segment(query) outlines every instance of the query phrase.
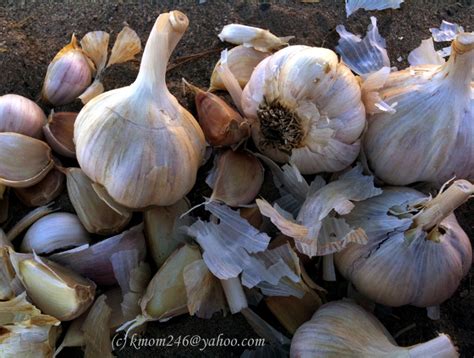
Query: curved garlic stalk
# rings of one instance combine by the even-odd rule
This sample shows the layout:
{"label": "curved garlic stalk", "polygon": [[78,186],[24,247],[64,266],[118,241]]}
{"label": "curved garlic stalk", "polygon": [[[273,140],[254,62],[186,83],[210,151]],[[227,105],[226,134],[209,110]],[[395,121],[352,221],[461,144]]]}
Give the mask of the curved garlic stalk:
{"label": "curved garlic stalk", "polygon": [[141,208],[151,205],[167,206],[171,205],[183,197],[194,185],[198,168],[201,163],[205,148],[204,136],[198,124],[189,112],[182,107],[167,89],[165,80],[166,68],[169,57],[188,26],[188,18],[178,10],[158,16],[145,48],[139,73],[135,82],[130,86],[106,92],[90,101],[81,111],[76,119],[74,135],[77,159],[86,175],[93,181],[103,186],[111,197],[118,203],[131,208]]}
{"label": "curved garlic stalk", "polygon": [[401,357],[422,358],[427,357],[450,358],[459,357],[458,353],[449,336],[442,334],[427,342],[408,347],[399,347],[390,334],[376,317],[351,301],[335,301],[324,305],[313,315],[312,319],[304,324],[296,331],[291,343],[290,357],[295,358],[332,357]]}
{"label": "curved garlic stalk", "polygon": [[290,46],[263,60],[256,68],[243,92],[242,105],[246,117],[255,121],[252,127],[252,135],[255,143],[259,150],[277,162],[293,162],[303,174],[311,174],[326,171],[333,172],[343,169],[353,162],[359,153],[360,145],[359,138],[365,126],[365,111],[361,99],[360,87],[354,75],[345,65],[339,62],[336,54],[328,49],[303,46]]}
{"label": "curved garlic stalk", "polygon": [[405,185],[419,181],[428,181],[439,185],[453,177],[469,179],[474,178],[474,141],[473,108],[474,98],[472,74],[474,61],[474,33],[464,33],[458,35],[452,43],[452,55],[446,63],[441,65],[426,65],[414,66],[402,71],[389,73],[382,88],[378,91],[381,98],[390,105],[397,104],[395,113],[375,113],[370,119],[364,142],[364,150],[369,164],[375,175],[387,183],[395,185]]}
{"label": "curved garlic stalk", "polygon": [[454,293],[463,277],[468,273],[472,263],[472,249],[469,239],[457,222],[452,211],[474,194],[474,185],[464,180],[458,180],[452,184],[450,188],[433,199],[428,198],[414,189],[398,187],[386,188],[381,195],[356,204],[354,209],[345,218],[349,224],[363,227],[368,237],[368,245],[349,245],[335,256],[336,265],[341,273],[363,294],[378,303],[390,306],[399,306],[409,304],[420,307],[427,307],[439,305]]}

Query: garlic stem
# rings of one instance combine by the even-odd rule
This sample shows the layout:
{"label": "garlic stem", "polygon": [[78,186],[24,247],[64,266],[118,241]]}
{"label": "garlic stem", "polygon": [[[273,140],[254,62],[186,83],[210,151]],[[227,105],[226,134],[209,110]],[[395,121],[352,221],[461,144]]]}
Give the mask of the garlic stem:
{"label": "garlic stem", "polygon": [[331,254],[323,256],[323,279],[326,281],[336,281],[336,276],[334,262],[334,258],[333,254]]}
{"label": "garlic stem", "polygon": [[466,180],[457,180],[445,191],[437,195],[436,197],[426,204],[422,211],[414,220],[413,227],[422,227],[423,230],[430,231],[457,208],[470,198],[470,196],[474,194],[474,185]]}
{"label": "garlic stem", "polygon": [[434,306],[427,307],[427,316],[432,320],[439,320],[440,318],[440,306],[438,305]]}
{"label": "garlic stem", "polygon": [[54,203],[48,204],[50,205],[40,207],[34,210],[29,213],[24,217],[16,224],[10,230],[6,235],[7,240],[11,242],[22,232],[38,220],[43,217],[54,212],[56,210],[51,208]]}
{"label": "garlic stem", "polygon": [[247,300],[240,281],[239,277],[236,277],[225,280],[220,280],[228,303],[231,313],[234,314],[239,312],[248,306]]}
{"label": "garlic stem", "polygon": [[408,349],[410,358],[437,357],[457,357],[458,354],[450,338],[446,334],[442,334],[436,338],[424,343],[419,344]]}

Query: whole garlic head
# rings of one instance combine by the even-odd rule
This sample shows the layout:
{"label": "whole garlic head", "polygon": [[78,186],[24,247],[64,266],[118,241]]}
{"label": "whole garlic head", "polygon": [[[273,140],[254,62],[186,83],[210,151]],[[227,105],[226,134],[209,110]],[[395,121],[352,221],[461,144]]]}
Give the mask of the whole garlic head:
{"label": "whole garlic head", "polygon": [[203,133],[193,116],[179,104],[175,97],[168,91],[165,80],[166,70],[169,57],[188,26],[188,18],[178,10],[159,15],[145,48],[139,73],[135,82],[130,86],[106,92],[90,101],[80,112],[75,122],[74,137],[78,162],[85,173],[91,180],[104,186],[108,193],[116,202],[130,208],[141,208],[152,205],[164,206],[173,204],[183,197],[194,185],[198,168],[201,163],[205,148],[205,142]]}
{"label": "whole garlic head", "polygon": [[449,60],[441,65],[420,65],[389,74],[383,86],[378,92],[385,103],[395,105],[395,113],[386,112],[376,113],[369,118],[369,125],[364,141],[364,150],[369,165],[375,174],[385,182],[394,185],[405,185],[420,181],[428,181],[440,185],[454,176],[458,178],[474,179],[474,84],[472,75],[474,63],[474,33],[464,33],[458,35],[452,43],[452,54]]}
{"label": "whole garlic head", "polygon": [[362,227],[368,236],[368,243],[364,245],[349,244],[345,249],[335,254],[335,263],[342,275],[352,282],[361,293],[378,303],[390,306],[399,306],[408,304],[420,307],[429,307],[438,305],[450,297],[456,290],[461,280],[468,272],[472,263],[472,249],[469,239],[458,223],[452,211],[474,193],[474,186],[465,180],[459,180],[443,193],[432,199],[411,188],[397,187],[386,188],[382,194],[362,202],[356,203],[354,209],[344,217],[348,223]]}
{"label": "whole garlic head", "polygon": [[242,106],[247,118],[253,119],[252,135],[255,143],[259,150],[272,159],[278,162],[293,162],[303,174],[311,174],[325,171],[332,172],[344,169],[356,159],[360,148],[360,137],[365,125],[365,110],[361,100],[361,91],[356,78],[346,66],[338,61],[337,55],[332,50],[298,45],[285,48],[266,58],[257,66],[244,90],[242,98]]}

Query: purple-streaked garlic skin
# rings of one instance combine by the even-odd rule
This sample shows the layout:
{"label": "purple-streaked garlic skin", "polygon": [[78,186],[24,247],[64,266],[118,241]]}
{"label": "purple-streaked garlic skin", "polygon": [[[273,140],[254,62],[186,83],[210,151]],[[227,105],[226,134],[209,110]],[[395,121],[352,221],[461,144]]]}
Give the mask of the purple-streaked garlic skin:
{"label": "purple-streaked garlic skin", "polygon": [[19,95],[13,94],[7,94],[0,97],[0,132],[14,132],[36,138],[40,138],[42,135],[42,128],[46,121],[46,116],[40,107],[34,102],[29,99]]}

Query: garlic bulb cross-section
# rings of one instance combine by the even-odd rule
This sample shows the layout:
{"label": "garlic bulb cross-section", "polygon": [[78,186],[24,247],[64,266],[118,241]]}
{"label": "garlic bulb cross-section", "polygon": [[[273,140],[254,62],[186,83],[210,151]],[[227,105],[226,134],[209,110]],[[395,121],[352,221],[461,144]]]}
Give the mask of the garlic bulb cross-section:
{"label": "garlic bulb cross-section", "polygon": [[380,97],[390,105],[396,102],[395,113],[378,113],[368,118],[369,124],[364,141],[364,150],[369,164],[375,175],[388,184],[397,185],[405,185],[420,181],[428,181],[440,185],[453,177],[468,179],[474,179],[474,84],[472,75],[474,63],[474,33],[464,33],[458,35],[452,43],[452,54],[448,61],[441,65],[423,65],[413,66],[405,70],[391,73],[379,91]]}
{"label": "garlic bulb cross-section", "polygon": [[197,171],[203,158],[205,147],[204,135],[194,117],[178,103],[176,99],[167,89],[165,79],[167,65],[169,57],[188,26],[188,18],[177,10],[159,16],[152,30],[145,48],[138,77],[132,85],[103,93],[92,100],[81,110],[75,122],[74,137],[78,162],[85,173],[91,180],[103,186],[111,197],[118,203],[130,208],[141,208],[153,205],[163,206],[172,205],[190,191],[195,182]]}
{"label": "garlic bulb cross-section", "polygon": [[332,172],[343,169],[353,162],[359,153],[360,145],[359,138],[365,126],[365,111],[361,99],[360,87],[354,75],[345,65],[339,62],[336,54],[332,50],[298,45],[288,47],[263,60],[255,69],[243,92],[242,106],[247,118],[253,119],[252,134],[255,143],[259,150],[272,159],[278,162],[293,162],[303,174],[311,174],[325,171]]}

